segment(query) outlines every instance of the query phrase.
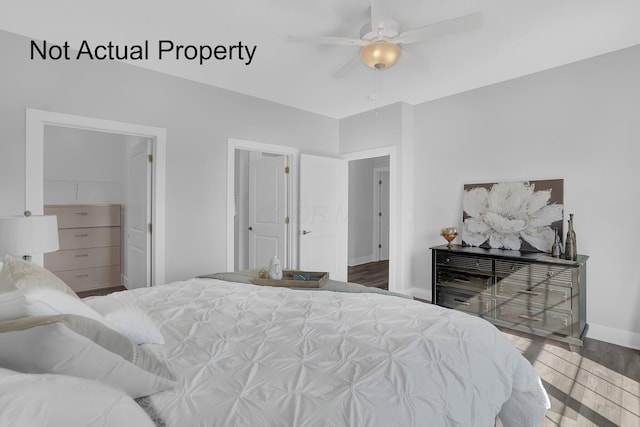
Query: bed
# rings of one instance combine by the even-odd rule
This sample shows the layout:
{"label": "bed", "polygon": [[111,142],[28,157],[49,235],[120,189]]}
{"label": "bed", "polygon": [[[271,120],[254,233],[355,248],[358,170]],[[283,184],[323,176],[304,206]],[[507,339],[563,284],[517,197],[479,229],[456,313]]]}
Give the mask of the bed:
{"label": "bed", "polygon": [[[126,361],[148,356],[167,370],[144,367],[160,377],[158,385],[149,379],[127,383],[120,388],[118,382],[107,385],[137,399],[158,426],[493,426],[498,415],[505,426],[540,426],[549,405],[549,400],[533,368],[496,328],[482,319],[422,302],[385,294],[298,290],[264,286],[206,278],[195,278],[156,287],[126,291],[79,302],[95,309],[107,319],[109,312],[100,305],[133,307],[139,317],[134,326],[113,328],[127,334],[149,320],[161,335],[155,340],[143,337],[133,344],[135,357],[124,355]],[[20,367],[7,363],[6,346],[0,341],[0,367],[20,371]],[[89,380],[108,383],[113,375],[105,372]],[[75,373],[64,370],[58,374],[74,377]],[[95,359],[94,366],[105,357],[101,352]],[[0,409],[3,402],[0,374]],[[116,339],[101,329],[100,334]],[[100,321],[91,319],[91,325]]]}

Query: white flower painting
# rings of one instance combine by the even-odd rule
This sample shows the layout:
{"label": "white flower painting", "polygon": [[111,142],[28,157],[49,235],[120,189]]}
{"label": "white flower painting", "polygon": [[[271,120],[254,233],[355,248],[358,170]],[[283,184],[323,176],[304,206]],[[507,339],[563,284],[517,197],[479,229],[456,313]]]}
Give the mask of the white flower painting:
{"label": "white flower painting", "polygon": [[555,227],[562,236],[563,206],[562,202],[563,180],[545,180],[539,181],[465,185],[463,197],[463,219],[462,240],[465,245],[516,250],[550,252],[555,239]]}

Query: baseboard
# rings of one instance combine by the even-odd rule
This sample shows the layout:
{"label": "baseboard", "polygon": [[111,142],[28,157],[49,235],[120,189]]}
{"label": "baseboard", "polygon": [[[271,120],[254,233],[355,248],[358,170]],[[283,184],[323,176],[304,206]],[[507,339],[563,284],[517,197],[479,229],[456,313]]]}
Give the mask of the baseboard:
{"label": "baseboard", "polygon": [[348,261],[348,265],[351,266],[355,266],[372,262],[377,261],[374,257],[375,256],[370,254],[366,256],[357,258],[349,259]]}
{"label": "baseboard", "polygon": [[589,329],[586,337],[626,347],[640,350],[640,333],[638,333],[596,324],[589,322]]}
{"label": "baseboard", "polygon": [[416,287],[412,287],[412,288],[396,290],[399,292],[410,295],[414,297],[427,300],[431,300],[431,292],[425,289]]}

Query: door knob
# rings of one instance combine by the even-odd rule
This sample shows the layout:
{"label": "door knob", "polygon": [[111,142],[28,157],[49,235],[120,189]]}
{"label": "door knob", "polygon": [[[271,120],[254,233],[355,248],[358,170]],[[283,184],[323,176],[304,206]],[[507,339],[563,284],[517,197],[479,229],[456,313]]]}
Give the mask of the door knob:
{"label": "door knob", "polygon": [[249,226],[248,229],[249,231],[253,231],[253,230],[252,226]]}
{"label": "door knob", "polygon": [[302,230],[301,234],[304,235],[309,234],[313,231]]}

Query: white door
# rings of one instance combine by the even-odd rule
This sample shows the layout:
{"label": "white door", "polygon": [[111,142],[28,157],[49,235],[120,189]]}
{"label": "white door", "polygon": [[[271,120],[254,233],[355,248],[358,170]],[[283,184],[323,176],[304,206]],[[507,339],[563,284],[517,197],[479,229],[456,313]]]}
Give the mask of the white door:
{"label": "white door", "polygon": [[268,266],[271,259],[275,256],[279,258],[283,266],[288,266],[287,254],[285,248],[287,225],[287,185],[285,169],[286,165],[286,156],[280,155],[270,155],[258,152],[251,152],[249,162],[249,268]]}
{"label": "white door", "polygon": [[389,259],[389,190],[389,171],[382,171],[377,173],[378,177],[378,234],[379,238],[378,249],[378,261],[387,260]]}
{"label": "white door", "polygon": [[331,279],[343,281],[347,281],[348,227],[348,166],[346,160],[301,154],[300,159],[300,206],[299,219],[300,223],[299,250],[300,255],[299,264],[301,270],[310,271],[327,271]]}
{"label": "white door", "polygon": [[129,168],[126,204],[124,208],[125,227],[126,231],[125,264],[123,276],[125,286],[129,289],[150,286],[151,259],[150,242],[151,236],[149,228],[151,213],[151,164],[149,157],[151,146],[150,139],[133,146],[129,152]]}

